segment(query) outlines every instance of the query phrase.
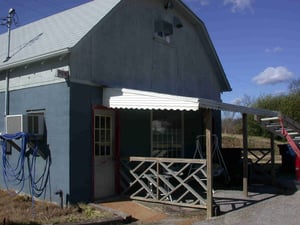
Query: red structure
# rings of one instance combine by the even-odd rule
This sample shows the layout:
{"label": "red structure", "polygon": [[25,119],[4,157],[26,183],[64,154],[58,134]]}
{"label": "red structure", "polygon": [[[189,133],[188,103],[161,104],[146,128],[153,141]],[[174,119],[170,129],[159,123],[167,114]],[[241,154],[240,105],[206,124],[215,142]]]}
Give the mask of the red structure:
{"label": "red structure", "polygon": [[296,155],[295,162],[295,169],[296,181],[300,181],[300,158],[297,156]]}

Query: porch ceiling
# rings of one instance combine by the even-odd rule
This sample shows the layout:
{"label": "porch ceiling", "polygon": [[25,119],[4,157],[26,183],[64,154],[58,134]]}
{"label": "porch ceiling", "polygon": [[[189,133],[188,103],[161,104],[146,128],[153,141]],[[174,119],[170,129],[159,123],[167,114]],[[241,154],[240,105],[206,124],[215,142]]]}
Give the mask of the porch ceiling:
{"label": "porch ceiling", "polygon": [[165,94],[154,92],[136,90],[132,89],[120,88],[103,88],[103,104],[108,107],[112,108],[135,109],[142,109],[165,110],[190,110],[195,111],[201,108],[209,109],[226,111],[239,112],[245,114],[251,114],[265,116],[278,116],[279,113],[274,111],[262,109],[253,108],[230,104],[202,98],[187,97],[174,95]]}

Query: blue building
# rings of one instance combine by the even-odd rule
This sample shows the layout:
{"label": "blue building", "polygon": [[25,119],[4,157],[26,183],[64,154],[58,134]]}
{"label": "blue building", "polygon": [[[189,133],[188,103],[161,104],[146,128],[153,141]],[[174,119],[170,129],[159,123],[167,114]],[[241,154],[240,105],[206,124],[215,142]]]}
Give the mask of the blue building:
{"label": "blue building", "polygon": [[[96,0],[12,30],[11,34],[9,58],[7,58],[7,45],[0,44],[0,130],[2,134],[22,131],[35,134],[31,141],[39,146],[39,152],[46,155],[37,159],[36,169],[41,175],[46,162],[47,155],[51,156],[50,178],[47,182],[46,198],[59,202],[59,196],[53,193],[61,191],[66,199],[72,203],[82,201],[90,201],[118,194],[120,189],[120,159],[130,156],[188,158],[192,157],[195,149],[195,137],[205,130],[204,112],[206,108],[213,109],[213,134],[220,135],[220,113],[218,105],[221,101],[221,93],[232,90],[230,86],[204,24],[181,0],[166,1],[156,0]],[[7,34],[1,34],[0,43],[7,43]],[[13,160],[19,153],[13,150],[9,159]],[[1,177],[0,187],[6,187]],[[26,183],[24,191],[30,192]]]}

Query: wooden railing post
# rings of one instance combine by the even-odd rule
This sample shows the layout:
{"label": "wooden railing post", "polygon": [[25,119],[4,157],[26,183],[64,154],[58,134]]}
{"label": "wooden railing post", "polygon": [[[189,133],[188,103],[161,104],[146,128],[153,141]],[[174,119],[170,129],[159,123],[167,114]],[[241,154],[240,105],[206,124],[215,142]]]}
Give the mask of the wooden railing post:
{"label": "wooden railing post", "polygon": [[212,143],[211,145],[212,137],[212,113],[210,109],[207,109],[205,117],[206,135],[206,150],[207,170],[207,218],[211,218],[213,215],[213,198],[212,191],[213,187],[212,168]]}
{"label": "wooden railing post", "polygon": [[274,139],[274,135],[275,134],[271,133],[271,139],[270,137],[271,144],[270,142],[271,148],[271,170],[272,184],[275,184],[276,175],[275,174],[275,154]]}
{"label": "wooden railing post", "polygon": [[243,190],[244,196],[248,197],[248,142],[247,119],[247,114],[243,114]]}
{"label": "wooden railing post", "polygon": [[159,190],[159,184],[160,186],[159,181],[159,162],[160,161],[156,160],[156,174],[157,172],[156,177],[156,185],[157,183],[156,188],[157,200],[159,200],[159,195],[160,197]]}

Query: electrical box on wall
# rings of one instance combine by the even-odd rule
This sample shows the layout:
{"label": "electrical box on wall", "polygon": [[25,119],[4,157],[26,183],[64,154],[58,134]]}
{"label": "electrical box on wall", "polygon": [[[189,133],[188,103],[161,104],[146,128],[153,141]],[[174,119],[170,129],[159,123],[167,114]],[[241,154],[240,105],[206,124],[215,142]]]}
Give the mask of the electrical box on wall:
{"label": "electrical box on wall", "polygon": [[35,136],[43,136],[44,132],[44,115],[38,114],[28,114],[26,115],[20,114],[16,115],[8,115],[5,117],[6,133],[11,134],[13,134],[19,132],[25,132]]}

